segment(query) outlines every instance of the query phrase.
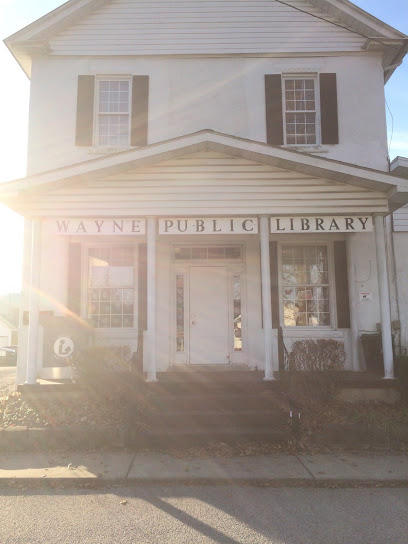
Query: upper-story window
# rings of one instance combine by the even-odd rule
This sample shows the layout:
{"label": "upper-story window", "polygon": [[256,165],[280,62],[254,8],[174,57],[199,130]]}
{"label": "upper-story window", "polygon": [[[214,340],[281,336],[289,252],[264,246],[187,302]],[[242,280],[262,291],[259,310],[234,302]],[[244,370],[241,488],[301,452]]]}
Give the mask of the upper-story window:
{"label": "upper-story window", "polygon": [[119,147],[125,147],[130,145],[130,98],[131,94],[130,90],[131,84],[130,79],[116,79],[112,80],[102,79],[98,80],[97,93],[97,123],[96,144],[100,146]]}
{"label": "upper-story window", "polygon": [[318,105],[318,99],[315,78],[282,77],[283,89],[284,133],[285,145],[315,145],[319,143],[319,133],[317,121]]}
{"label": "upper-story window", "polygon": [[306,146],[334,145],[339,143],[339,129],[337,91],[337,77],[335,73],[307,73],[265,74],[265,99],[267,143],[271,145]]}
{"label": "upper-story window", "polygon": [[79,75],[78,79],[75,145],[89,147],[95,146],[101,148],[117,148],[143,146],[148,144],[149,75],[135,75],[131,76],[123,75]]}

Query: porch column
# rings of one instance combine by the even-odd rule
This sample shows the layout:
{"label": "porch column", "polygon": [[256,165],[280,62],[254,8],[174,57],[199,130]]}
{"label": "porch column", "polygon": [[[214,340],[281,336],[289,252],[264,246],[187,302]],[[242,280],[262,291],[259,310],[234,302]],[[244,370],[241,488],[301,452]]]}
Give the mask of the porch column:
{"label": "porch column", "polygon": [[359,352],[359,333],[357,300],[355,294],[355,287],[356,283],[354,262],[353,257],[353,241],[356,237],[352,234],[347,234],[346,239],[347,260],[348,274],[349,310],[350,308],[350,330],[351,352],[351,365],[353,371],[360,371]]}
{"label": "porch column", "polygon": [[387,273],[387,258],[385,242],[384,217],[377,214],[374,218],[377,266],[379,289],[381,324],[384,369],[384,379],[394,379],[394,368],[392,343],[391,324],[390,301],[388,280]]}
{"label": "porch column", "polygon": [[260,241],[261,263],[261,277],[262,299],[263,320],[265,359],[265,374],[264,381],[274,380],[273,363],[273,342],[272,319],[271,292],[270,263],[269,240],[270,229],[268,216],[262,216],[260,219]]}
{"label": "porch column", "polygon": [[38,219],[34,219],[31,226],[32,230],[31,247],[31,266],[29,292],[29,314],[28,337],[27,353],[26,376],[25,384],[35,384],[37,375],[38,334],[39,324],[39,300],[40,278],[41,256],[40,246],[41,240],[41,223]]}
{"label": "porch column", "polygon": [[156,236],[156,219],[152,217],[147,219],[147,330],[147,335],[148,339],[147,346],[147,374],[146,381],[151,382],[157,381],[156,372],[156,323],[157,289],[156,280],[157,274],[156,267],[157,263],[156,254],[157,249]]}

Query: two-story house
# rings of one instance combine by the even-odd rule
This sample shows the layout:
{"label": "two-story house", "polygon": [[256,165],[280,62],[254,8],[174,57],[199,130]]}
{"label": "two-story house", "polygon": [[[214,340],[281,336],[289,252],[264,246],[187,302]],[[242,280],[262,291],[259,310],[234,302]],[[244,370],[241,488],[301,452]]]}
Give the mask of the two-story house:
{"label": "two-story house", "polygon": [[268,381],[279,368],[279,331],[287,348],[298,338],[332,338],[345,344],[347,370],[365,370],[360,339],[362,331],[375,331],[381,322],[385,378],[393,378],[390,300],[384,218],[408,202],[408,181],[389,172],[384,95],[384,85],[402,60],[408,48],[408,37],[345,0],[212,0],[206,1],[72,0],[5,40],[8,47],[31,80],[28,164],[27,177],[1,186],[1,200],[26,218],[23,308],[21,315],[18,379],[32,384],[37,377],[67,377],[64,356],[74,348],[62,327],[51,363],[44,353],[47,312],[92,324],[97,343],[129,344],[134,352],[143,351],[144,369],[150,382],[173,365],[225,365],[263,369]]}

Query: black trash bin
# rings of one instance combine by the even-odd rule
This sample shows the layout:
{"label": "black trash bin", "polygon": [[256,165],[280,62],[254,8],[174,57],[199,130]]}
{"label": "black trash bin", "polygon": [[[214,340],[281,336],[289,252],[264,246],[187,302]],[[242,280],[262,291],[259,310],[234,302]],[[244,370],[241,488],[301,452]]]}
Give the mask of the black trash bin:
{"label": "black trash bin", "polygon": [[361,336],[364,353],[366,364],[366,371],[375,374],[383,375],[384,371],[383,357],[382,344],[382,336],[380,332],[374,333],[364,334]]}
{"label": "black trash bin", "polygon": [[47,315],[41,317],[40,322],[44,329],[43,344],[43,367],[47,368],[54,367],[67,367],[69,358],[78,350],[84,349],[90,345],[93,334],[93,330],[88,323],[68,317],[63,317]]}

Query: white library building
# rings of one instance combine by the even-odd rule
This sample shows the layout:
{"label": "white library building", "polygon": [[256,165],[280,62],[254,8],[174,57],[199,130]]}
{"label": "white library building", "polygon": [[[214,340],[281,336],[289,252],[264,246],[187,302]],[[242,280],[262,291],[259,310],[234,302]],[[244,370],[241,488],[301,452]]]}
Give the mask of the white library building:
{"label": "white library building", "polygon": [[214,366],[259,369],[269,381],[285,368],[280,344],[289,352],[295,339],[333,339],[343,343],[346,354],[345,370],[366,371],[361,335],[381,330],[384,378],[393,378],[393,324],[398,323],[398,346],[408,348],[408,289],[405,275],[408,255],[408,161],[400,158],[390,166],[388,157],[384,85],[402,61],[408,48],[408,37],[344,0],[262,0],[145,2],[124,0],[71,0],[4,41],[31,81],[30,118],[27,177],[0,185],[0,200],[25,217],[24,286],[19,332],[18,382],[34,383],[37,378],[70,378],[70,370],[64,359],[73,352],[79,328],[90,332],[99,345],[128,345],[151,382],[174,366]]}

